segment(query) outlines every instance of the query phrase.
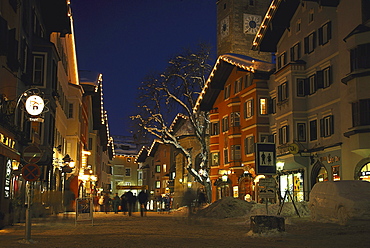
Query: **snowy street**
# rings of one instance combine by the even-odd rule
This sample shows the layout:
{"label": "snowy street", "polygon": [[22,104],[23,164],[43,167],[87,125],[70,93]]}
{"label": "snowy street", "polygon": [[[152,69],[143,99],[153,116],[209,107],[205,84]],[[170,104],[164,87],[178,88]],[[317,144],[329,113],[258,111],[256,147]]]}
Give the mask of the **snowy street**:
{"label": "snowy street", "polygon": [[38,219],[33,219],[31,239],[35,243],[27,244],[21,243],[25,236],[25,224],[21,223],[0,230],[0,247],[177,247],[303,247],[368,247],[368,235],[370,231],[370,222],[365,222],[350,226],[341,226],[337,224],[311,222],[309,217],[293,217],[286,219],[286,232],[280,233],[271,233],[261,236],[248,234],[250,225],[247,217],[217,219],[213,218],[195,218],[189,219],[182,213],[177,212],[160,214],[155,212],[149,212],[146,217],[140,217],[140,213],[136,213],[131,217],[126,216],[121,213],[117,214],[111,213],[96,213],[94,217],[94,226],[91,225],[91,221],[80,222],[75,226],[74,218],[64,219],[60,215],[56,218]]}

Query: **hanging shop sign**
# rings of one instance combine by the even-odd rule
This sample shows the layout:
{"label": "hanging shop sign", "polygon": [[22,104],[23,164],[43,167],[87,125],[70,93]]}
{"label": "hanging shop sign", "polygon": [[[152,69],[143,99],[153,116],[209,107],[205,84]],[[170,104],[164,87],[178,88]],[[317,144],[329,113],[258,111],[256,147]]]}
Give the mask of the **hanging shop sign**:
{"label": "hanging shop sign", "polygon": [[4,193],[4,198],[9,198],[10,196],[11,177],[12,167],[12,160],[8,158],[6,164],[5,180]]}
{"label": "hanging shop sign", "polygon": [[271,175],[275,175],[276,173],[276,152],[275,143],[256,143],[256,154],[255,158],[256,170],[257,174]]}
{"label": "hanging shop sign", "polygon": [[36,95],[31,95],[31,96],[27,98],[25,105],[26,111],[32,116],[36,116],[41,114],[44,108],[44,101],[40,96]]}

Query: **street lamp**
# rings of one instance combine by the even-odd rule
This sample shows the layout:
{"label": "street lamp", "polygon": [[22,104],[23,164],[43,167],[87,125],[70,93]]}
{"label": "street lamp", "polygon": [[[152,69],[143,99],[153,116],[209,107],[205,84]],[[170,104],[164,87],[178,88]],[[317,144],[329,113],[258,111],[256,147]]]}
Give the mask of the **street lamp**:
{"label": "street lamp", "polygon": [[221,177],[223,182],[227,182],[228,178],[227,174],[226,173],[221,176],[223,177]]}
{"label": "street lamp", "polygon": [[62,171],[65,173],[71,173],[74,166],[74,162],[73,159],[70,158],[69,154],[66,154],[64,158],[62,159],[64,164],[63,168],[62,166]]}

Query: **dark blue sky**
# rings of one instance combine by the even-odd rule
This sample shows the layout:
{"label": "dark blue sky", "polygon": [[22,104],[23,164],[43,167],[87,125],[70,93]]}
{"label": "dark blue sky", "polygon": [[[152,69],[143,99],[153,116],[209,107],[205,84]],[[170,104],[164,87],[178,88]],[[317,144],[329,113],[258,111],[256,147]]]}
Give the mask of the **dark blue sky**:
{"label": "dark blue sky", "polygon": [[107,110],[111,135],[126,135],[130,115],[135,114],[135,108],[136,90],[145,76],[151,72],[164,70],[170,57],[181,52],[183,48],[194,47],[201,42],[210,43],[216,51],[216,0],[75,0],[71,0],[71,4],[74,22],[76,44],[78,65],[80,70],[90,70],[99,72],[103,74],[103,88],[105,109]]}

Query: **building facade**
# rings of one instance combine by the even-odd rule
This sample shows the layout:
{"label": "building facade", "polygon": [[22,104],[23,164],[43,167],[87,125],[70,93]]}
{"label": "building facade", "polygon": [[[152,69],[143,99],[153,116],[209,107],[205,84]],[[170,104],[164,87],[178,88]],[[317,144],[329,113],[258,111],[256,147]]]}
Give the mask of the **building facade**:
{"label": "building facade", "polygon": [[369,1],[353,1],[341,0],[343,1],[303,1],[299,4],[295,1],[273,1],[262,23],[267,27],[273,28],[260,29],[255,38],[253,50],[276,52],[276,71],[269,81],[269,93],[271,98],[276,99],[274,103],[275,112],[270,114],[270,131],[276,136],[277,158],[281,165],[279,178],[281,192],[290,191],[297,200],[307,200],[309,191],[315,183],[322,181],[349,180],[357,179],[368,180],[369,168],[369,100],[370,94],[368,82],[370,65],[367,57],[370,39],[369,24]]}

